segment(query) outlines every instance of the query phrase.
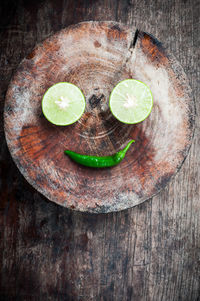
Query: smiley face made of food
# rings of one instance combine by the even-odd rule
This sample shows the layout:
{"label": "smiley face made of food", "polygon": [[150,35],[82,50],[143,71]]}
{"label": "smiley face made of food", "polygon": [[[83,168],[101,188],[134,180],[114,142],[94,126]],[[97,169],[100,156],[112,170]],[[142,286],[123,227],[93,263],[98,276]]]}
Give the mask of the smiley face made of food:
{"label": "smiley face made of food", "polygon": [[[153,99],[152,94],[148,86],[138,80],[130,79],[119,82],[114,88],[110,96],[109,102],[109,106],[112,113],[119,121],[129,124],[136,124],[146,119],[149,115],[153,106]],[[73,84],[65,82],[55,84],[48,89],[44,95],[42,101],[42,111],[47,120],[56,125],[64,126],[72,124],[80,119],[84,112],[85,108],[85,99],[81,90]],[[121,150],[111,156],[90,156],[86,154],[80,154],[69,150],[65,150],[65,154],[78,163],[90,167],[98,168],[115,166],[121,162],[130,146],[136,140],[131,140],[124,149]]]}
{"label": "smiley face made of food", "polygon": [[[132,207],[151,197],[167,185],[170,179],[180,168],[187,154],[191,144],[194,130],[195,108],[191,90],[186,76],[179,62],[162,45],[156,38],[149,34],[130,26],[123,25],[115,22],[85,22],[65,28],[37,45],[34,49],[21,63],[13,76],[7,91],[4,112],[4,125],[7,144],[14,161],[21,172],[32,186],[52,201],[66,207],[89,212],[109,212]],[[151,114],[142,122],[135,124],[127,124],[120,121],[111,113],[115,111],[109,107],[109,98],[117,84],[126,79],[136,79],[148,85],[152,92],[154,105]],[[59,82],[68,82],[74,84],[83,92],[86,102],[86,106],[81,118],[73,124],[66,126],[57,126],[47,121],[42,112],[41,101],[46,91],[51,87]],[[96,156],[111,156],[125,148],[132,139],[136,141],[131,146],[122,162],[113,168],[88,168],[75,163],[64,155],[64,150],[71,150],[83,155]],[[128,110],[136,104],[135,97],[125,95],[127,99],[124,109]],[[56,100],[59,107],[68,107],[68,99],[63,97]]]}

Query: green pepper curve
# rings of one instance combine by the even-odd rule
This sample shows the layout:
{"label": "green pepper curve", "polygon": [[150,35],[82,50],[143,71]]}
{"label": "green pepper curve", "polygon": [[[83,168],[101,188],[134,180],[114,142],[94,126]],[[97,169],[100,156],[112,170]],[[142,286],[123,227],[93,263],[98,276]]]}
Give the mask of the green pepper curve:
{"label": "green pepper curve", "polygon": [[119,151],[113,155],[111,156],[93,156],[85,155],[74,152],[70,150],[66,150],[63,152],[71,158],[71,159],[80,164],[89,167],[100,168],[107,167],[111,167],[116,165],[120,163],[123,159],[124,158],[127,151],[132,143],[136,141],[135,140],[131,140],[126,146],[125,148]]}

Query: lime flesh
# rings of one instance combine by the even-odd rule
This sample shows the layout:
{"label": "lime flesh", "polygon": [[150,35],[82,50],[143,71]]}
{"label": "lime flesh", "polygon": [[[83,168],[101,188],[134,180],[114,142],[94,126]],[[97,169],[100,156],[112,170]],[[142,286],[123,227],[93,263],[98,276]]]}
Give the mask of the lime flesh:
{"label": "lime flesh", "polygon": [[82,115],[85,109],[85,98],[83,94],[79,88],[73,84],[66,82],[60,82],[50,87],[46,92],[43,97],[42,102],[42,109],[43,113],[47,120],[56,125],[65,126],[73,123],[77,121]]}
{"label": "lime flesh", "polygon": [[110,109],[113,115],[120,121],[124,123],[131,124],[135,124],[140,122],[146,119],[149,115],[152,109],[153,105],[153,97],[151,91],[148,86],[140,81],[133,79],[127,79],[118,83],[114,88],[111,93],[109,103]]}

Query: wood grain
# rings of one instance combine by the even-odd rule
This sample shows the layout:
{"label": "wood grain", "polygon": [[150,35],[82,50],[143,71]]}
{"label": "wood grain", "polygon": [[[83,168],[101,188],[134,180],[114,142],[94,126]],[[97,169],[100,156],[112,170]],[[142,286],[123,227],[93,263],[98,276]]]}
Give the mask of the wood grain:
{"label": "wood grain", "polygon": [[[35,188],[50,200],[71,209],[95,213],[106,213],[130,208],[150,198],[164,188],[172,176],[177,172],[186,156],[192,140],[194,129],[194,104],[190,88],[185,75],[180,65],[173,57],[169,55],[160,42],[148,34],[115,22],[92,22],[79,23],[62,30],[35,47],[33,51],[21,62],[9,86],[6,97],[4,115],[6,140],[12,156],[23,175]],[[136,125],[126,125],[117,121],[113,116],[109,108],[109,97],[112,90],[118,82],[127,78],[134,78],[146,83],[152,91],[154,102],[152,113],[145,121]],[[86,109],[80,120],[71,126],[63,127],[52,126],[43,116],[41,106],[42,97],[49,87],[59,82],[70,82],[78,86],[84,93],[86,100]],[[79,153],[103,156],[117,152],[127,144],[130,139],[135,139],[135,144],[129,151],[121,164],[113,168],[107,168],[102,170],[83,167],[73,162],[63,154],[65,149],[70,149]]]}
{"label": "wood grain", "polygon": [[199,168],[200,133],[199,112],[199,65],[199,1],[150,1],[147,6],[146,1],[59,1],[38,2],[4,1],[1,7],[1,100],[0,108],[3,114],[5,94],[12,75],[20,61],[29,54],[35,45],[54,32],[71,24],[89,20],[112,20],[122,22],[151,33],[164,43],[169,52],[174,53],[186,72],[196,101],[197,118],[194,140],[189,154],[180,171],[165,189],[159,195],[132,209],[105,215],[95,215],[72,212],[48,201],[30,186],[21,175],[10,157],[4,138],[2,113],[1,117],[1,155],[0,249],[0,300],[146,300],[199,301],[199,249],[200,245],[199,226],[199,193],[200,189]]}

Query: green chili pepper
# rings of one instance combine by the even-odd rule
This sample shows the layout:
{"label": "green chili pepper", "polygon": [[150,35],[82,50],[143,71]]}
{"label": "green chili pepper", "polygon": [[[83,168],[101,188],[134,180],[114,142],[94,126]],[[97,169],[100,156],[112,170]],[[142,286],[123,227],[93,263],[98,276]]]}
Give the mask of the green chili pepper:
{"label": "green chili pepper", "polygon": [[127,151],[132,143],[136,141],[132,140],[131,140],[124,149],[121,150],[111,156],[102,156],[104,157],[99,156],[95,156],[83,155],[69,150],[65,150],[64,153],[70,157],[73,160],[82,165],[86,165],[85,166],[98,168],[109,167],[114,166],[120,163],[123,159],[124,158]]}

